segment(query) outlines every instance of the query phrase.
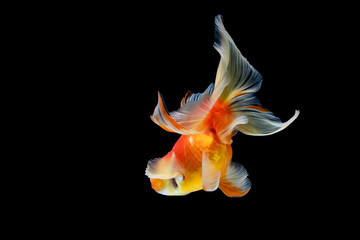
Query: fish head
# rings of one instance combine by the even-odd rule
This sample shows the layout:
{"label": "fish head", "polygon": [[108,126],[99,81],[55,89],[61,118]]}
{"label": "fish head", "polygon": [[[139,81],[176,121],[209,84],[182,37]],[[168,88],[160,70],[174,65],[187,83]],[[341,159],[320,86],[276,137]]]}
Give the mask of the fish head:
{"label": "fish head", "polygon": [[182,187],[186,184],[185,173],[186,171],[183,166],[178,160],[174,152],[170,151],[167,155],[161,158],[157,158],[149,161],[145,173],[150,179],[151,185],[154,190],[159,193],[165,195],[185,195],[191,192],[189,191],[184,191],[187,190]]}
{"label": "fish head", "polygon": [[185,184],[184,177],[181,175],[173,178],[167,179],[150,178],[151,185],[154,190],[160,194],[164,195],[173,196],[179,196],[187,194],[191,192],[183,191],[183,189],[182,189]]}

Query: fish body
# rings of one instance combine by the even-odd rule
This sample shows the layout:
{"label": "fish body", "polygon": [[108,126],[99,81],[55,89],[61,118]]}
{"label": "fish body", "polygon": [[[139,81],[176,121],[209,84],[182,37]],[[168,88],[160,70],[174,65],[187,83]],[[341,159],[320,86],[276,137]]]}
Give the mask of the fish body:
{"label": "fish body", "polygon": [[164,195],[185,195],[198,190],[213,191],[219,188],[229,197],[242,197],[250,190],[251,184],[246,169],[240,164],[232,161],[232,137],[239,131],[247,135],[260,136],[273,134],[284,129],[298,117],[300,111],[296,111],[291,119],[284,123],[271,112],[262,106],[259,101],[254,95],[261,86],[262,77],[248,62],[241,54],[223,24],[222,16],[218,15],[215,19],[215,38],[214,47],[219,52],[221,57],[216,77],[215,84],[211,83],[207,89],[202,93],[193,94],[189,91],[182,100],[179,110],[169,113],[166,109],[162,96],[158,92],[158,103],[151,119],[164,130],[181,134],[171,151],[161,158],[156,158],[149,161],[145,173],[150,179],[152,188],[157,192]]}

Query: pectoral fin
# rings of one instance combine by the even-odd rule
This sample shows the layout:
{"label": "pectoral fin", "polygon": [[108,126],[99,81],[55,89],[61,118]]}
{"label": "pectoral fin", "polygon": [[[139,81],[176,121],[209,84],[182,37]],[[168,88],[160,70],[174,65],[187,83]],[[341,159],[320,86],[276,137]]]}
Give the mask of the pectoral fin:
{"label": "pectoral fin", "polygon": [[183,170],[181,166],[178,163],[174,152],[172,152],[171,155],[168,155],[162,158],[157,158],[149,161],[145,172],[145,175],[149,177],[149,178],[162,179],[170,179],[178,177],[183,175]]}
{"label": "pectoral fin", "polygon": [[216,167],[214,163],[206,156],[205,152],[203,152],[202,161],[202,181],[203,189],[206,191],[214,191],[218,188],[220,181],[220,177],[221,173],[220,172]]}

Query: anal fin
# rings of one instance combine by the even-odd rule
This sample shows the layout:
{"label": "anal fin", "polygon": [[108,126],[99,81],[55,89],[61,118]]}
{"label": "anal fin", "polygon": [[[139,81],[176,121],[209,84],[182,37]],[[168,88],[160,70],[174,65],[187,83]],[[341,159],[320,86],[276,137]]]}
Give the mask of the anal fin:
{"label": "anal fin", "polygon": [[226,195],[230,197],[241,197],[247,194],[249,191],[251,187],[251,182],[247,177],[248,175],[246,170],[241,164],[232,162],[228,167],[227,169],[226,176],[222,177],[220,182],[219,187],[224,193]]}

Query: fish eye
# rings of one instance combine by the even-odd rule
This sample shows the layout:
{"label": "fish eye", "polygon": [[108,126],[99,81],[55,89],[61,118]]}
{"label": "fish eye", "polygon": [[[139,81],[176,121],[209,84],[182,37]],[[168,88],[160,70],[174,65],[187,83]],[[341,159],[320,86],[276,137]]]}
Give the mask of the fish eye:
{"label": "fish eye", "polygon": [[183,181],[184,178],[183,175],[181,175],[175,178],[177,181]]}

